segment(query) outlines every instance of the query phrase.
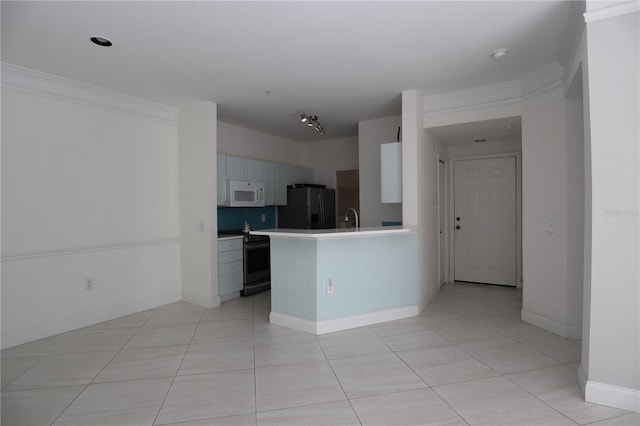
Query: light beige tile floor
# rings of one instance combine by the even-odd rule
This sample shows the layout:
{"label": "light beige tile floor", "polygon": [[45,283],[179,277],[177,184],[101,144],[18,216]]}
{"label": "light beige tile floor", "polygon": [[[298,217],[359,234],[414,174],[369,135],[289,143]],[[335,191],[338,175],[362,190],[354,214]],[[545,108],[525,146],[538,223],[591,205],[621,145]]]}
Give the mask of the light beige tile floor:
{"label": "light beige tile floor", "polygon": [[584,402],[577,384],[577,367],[580,361],[580,342],[563,338],[520,321],[521,292],[511,288],[458,283],[445,286],[437,298],[419,317],[318,336],[268,324],[270,293],[230,300],[217,309],[207,309],[181,301],[8,349],[2,351],[2,425],[105,425],[147,426],[156,425],[208,426],[279,425],[491,425],[549,424],[640,425],[640,415]]}

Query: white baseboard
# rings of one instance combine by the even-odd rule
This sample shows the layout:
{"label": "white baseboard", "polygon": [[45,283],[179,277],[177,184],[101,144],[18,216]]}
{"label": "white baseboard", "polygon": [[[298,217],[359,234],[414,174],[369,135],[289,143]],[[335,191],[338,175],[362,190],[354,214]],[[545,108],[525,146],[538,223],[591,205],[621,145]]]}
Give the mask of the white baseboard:
{"label": "white baseboard", "polygon": [[587,380],[585,386],[585,393],[584,391],[585,401],[588,402],[603,405],[625,410],[640,412],[640,390],[626,388]]}
{"label": "white baseboard", "polygon": [[586,402],[598,404],[631,411],[640,412],[640,390],[625,388],[613,385],[606,384],[588,380],[588,378],[581,365],[578,369],[578,384]]}
{"label": "white baseboard", "polygon": [[278,313],[272,311],[270,314],[270,323],[276,325],[281,326],[308,333],[312,334],[316,334],[316,323],[317,322],[313,321]]}
{"label": "white baseboard", "polygon": [[153,308],[181,300],[180,292],[172,292],[163,295],[148,299],[137,301],[124,306],[120,305],[104,311],[94,312],[93,313],[63,320],[59,322],[18,332],[2,335],[1,342],[2,349],[33,341],[95,324]]}
{"label": "white baseboard", "polygon": [[188,292],[182,291],[182,300],[186,302],[190,303],[207,308],[214,308],[220,306],[221,300],[219,296],[214,296],[210,299],[199,296],[194,295]]}
{"label": "white baseboard", "polygon": [[419,313],[423,312],[426,307],[436,298],[440,291],[442,287],[440,284],[433,289],[420,301],[419,302],[418,307],[418,311]]}
{"label": "white baseboard", "polygon": [[317,335],[346,330],[364,326],[406,318],[414,317],[418,315],[418,305],[391,309],[335,319],[319,321],[313,321],[274,312],[270,312],[270,323]]}
{"label": "white baseboard", "polygon": [[582,339],[582,328],[579,326],[571,326],[533,313],[522,309],[521,316],[522,321],[559,335],[566,338],[575,339]]}
{"label": "white baseboard", "polygon": [[578,384],[581,392],[584,397],[585,394],[587,380],[587,377],[583,369],[582,365],[580,365],[578,369]]}
{"label": "white baseboard", "polygon": [[241,297],[241,295],[239,291],[238,291],[236,292],[235,292],[220,296],[220,303],[222,303],[226,302],[230,300],[236,299]]}

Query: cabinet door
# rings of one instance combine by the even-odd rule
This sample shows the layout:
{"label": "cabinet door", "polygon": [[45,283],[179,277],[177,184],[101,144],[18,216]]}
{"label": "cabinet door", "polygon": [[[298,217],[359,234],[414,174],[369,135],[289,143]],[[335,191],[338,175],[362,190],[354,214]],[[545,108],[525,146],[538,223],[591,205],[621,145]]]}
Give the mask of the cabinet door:
{"label": "cabinet door", "polygon": [[281,164],[275,164],[274,181],[274,205],[287,205],[287,187],[289,179],[289,166]]}
{"label": "cabinet door", "polygon": [[264,167],[264,173],[265,195],[265,205],[275,205],[275,184],[274,179],[276,164],[272,163],[265,162]]}
{"label": "cabinet door", "polygon": [[222,296],[232,293],[241,291],[243,288],[243,280],[242,271],[221,275],[219,277],[219,295]]}
{"label": "cabinet door", "polygon": [[402,203],[402,143],[389,143],[381,145],[381,203]]}
{"label": "cabinet door", "polygon": [[239,157],[230,156],[226,156],[226,179],[231,180],[243,180],[243,159]]}
{"label": "cabinet door", "polygon": [[264,162],[258,160],[248,159],[243,159],[242,165],[243,171],[243,176],[242,180],[253,182],[264,182]]}
{"label": "cabinet door", "polygon": [[217,157],[217,205],[221,206],[225,204],[227,200],[227,186],[226,182],[227,178],[227,163],[226,165],[227,156],[222,154],[218,154]]}

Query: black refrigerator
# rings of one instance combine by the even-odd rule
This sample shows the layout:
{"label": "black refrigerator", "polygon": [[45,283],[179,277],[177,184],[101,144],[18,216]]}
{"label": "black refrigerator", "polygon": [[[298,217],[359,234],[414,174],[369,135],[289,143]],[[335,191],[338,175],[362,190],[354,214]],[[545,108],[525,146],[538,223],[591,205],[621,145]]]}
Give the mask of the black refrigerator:
{"label": "black refrigerator", "polygon": [[319,185],[293,185],[287,187],[287,205],[278,207],[278,228],[304,229],[328,229],[336,227],[335,201],[335,190],[326,188]]}

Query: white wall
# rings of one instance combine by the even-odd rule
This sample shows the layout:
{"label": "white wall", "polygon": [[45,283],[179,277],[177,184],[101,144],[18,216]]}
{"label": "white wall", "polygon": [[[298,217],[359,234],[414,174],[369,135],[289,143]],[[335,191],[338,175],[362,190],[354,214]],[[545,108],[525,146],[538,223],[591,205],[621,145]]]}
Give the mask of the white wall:
{"label": "white wall", "polygon": [[179,155],[180,223],[181,258],[182,266],[182,299],[188,302],[211,308],[219,305],[217,261],[217,182],[216,178],[217,166],[216,156],[217,132],[217,104],[204,101],[195,101],[180,106]]}
{"label": "white wall", "polygon": [[445,201],[438,198],[438,160],[436,152],[437,142],[434,136],[430,134],[428,130],[423,130],[422,140],[418,147],[418,169],[419,173],[418,190],[420,195],[418,199],[419,207],[419,225],[423,238],[421,242],[422,257],[420,259],[423,270],[422,286],[419,296],[420,309],[424,309],[438,293],[440,288],[439,269],[439,203]]}
{"label": "white wall", "polygon": [[[2,346],[7,347],[175,301],[180,299],[180,265],[178,235],[178,164],[176,111],[168,107],[3,63],[2,72]],[[93,279],[93,290],[84,290],[86,278]]]}
{"label": "white wall", "polygon": [[357,169],[359,168],[358,145],[358,137],[343,138],[326,140],[302,144],[304,151],[305,165],[314,169],[314,183],[326,185],[329,188],[335,188],[336,180],[336,171]]}
{"label": "white wall", "polygon": [[218,122],[217,137],[217,153],[268,161],[299,165],[304,165],[304,156],[305,144],[300,143],[259,132],[223,122]]}
{"label": "white wall", "polygon": [[363,121],[358,122],[358,159],[360,174],[360,225],[364,227],[381,226],[383,221],[402,221],[402,203],[386,204],[381,204],[381,178],[380,145],[384,143],[396,142],[398,127],[402,126],[402,116],[396,116],[383,118]]}
{"label": "white wall", "polygon": [[448,158],[479,155],[496,154],[500,153],[521,152],[522,148],[522,143],[520,139],[516,140],[490,141],[487,142],[467,144],[451,145],[446,147],[446,154]]}
{"label": "white wall", "polygon": [[403,174],[403,209],[402,216],[404,225],[418,227],[418,258],[419,262],[417,296],[420,311],[424,310],[438,293],[440,286],[438,274],[438,243],[439,239],[438,222],[438,204],[433,202],[438,193],[437,179],[438,175],[438,162],[436,153],[437,141],[429,132],[424,129],[423,119],[422,98],[419,91],[407,91],[402,93],[402,106],[403,144],[402,148]]}
{"label": "white wall", "polygon": [[[568,277],[570,273],[567,256],[568,244],[567,179],[567,111],[562,85],[551,90],[525,99],[523,109],[523,140],[522,144],[523,184],[523,319],[529,322],[566,337],[579,338],[581,334],[580,319],[568,314],[568,303],[581,304],[580,300],[569,300]],[[555,229],[554,233],[547,232],[547,222],[552,222]]]}
{"label": "white wall", "polygon": [[567,162],[566,166],[567,174],[567,195],[566,199],[567,217],[567,317],[567,323],[574,324],[580,329],[580,334],[573,336],[578,339],[581,335],[583,308],[584,265],[585,221],[585,155],[583,105],[581,86],[581,79],[575,83],[579,88],[574,92],[566,95],[565,100],[567,127]]}
{"label": "white wall", "polygon": [[590,298],[588,307],[590,316],[589,337],[589,358],[583,361],[582,369],[586,374],[585,396],[587,401],[640,411],[640,278],[638,269],[640,228],[639,223],[640,187],[638,166],[640,162],[638,118],[640,114],[639,55],[640,15],[636,2],[634,12],[628,12],[621,15],[592,13],[586,13],[588,76],[588,92],[592,177],[591,212],[592,230]]}

